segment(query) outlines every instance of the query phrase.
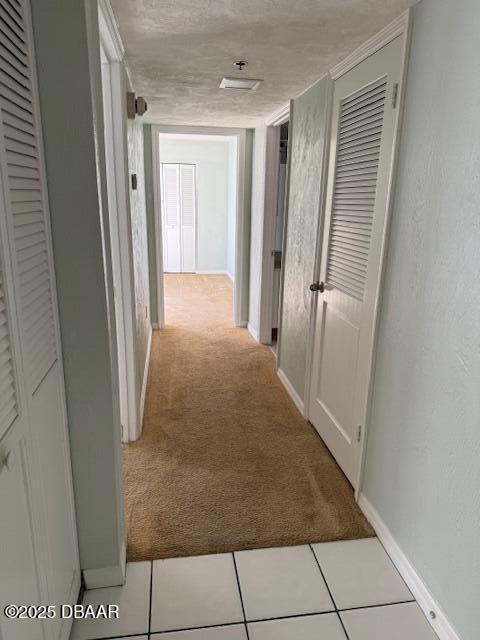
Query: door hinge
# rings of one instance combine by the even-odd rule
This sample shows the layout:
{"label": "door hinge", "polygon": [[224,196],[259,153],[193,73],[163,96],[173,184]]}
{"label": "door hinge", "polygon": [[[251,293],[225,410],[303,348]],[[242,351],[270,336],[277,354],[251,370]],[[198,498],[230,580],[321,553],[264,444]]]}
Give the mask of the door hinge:
{"label": "door hinge", "polygon": [[392,93],[392,108],[395,109],[397,105],[398,95],[398,91],[399,87],[398,83],[394,83]]}
{"label": "door hinge", "polygon": [[360,443],[361,441],[362,430],[362,426],[360,425],[358,425],[357,430],[357,442]]}

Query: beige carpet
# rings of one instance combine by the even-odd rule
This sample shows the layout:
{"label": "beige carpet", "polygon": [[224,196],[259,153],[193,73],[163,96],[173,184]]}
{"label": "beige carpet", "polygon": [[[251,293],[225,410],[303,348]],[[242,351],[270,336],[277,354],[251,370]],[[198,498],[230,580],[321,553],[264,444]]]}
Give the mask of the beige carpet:
{"label": "beige carpet", "polygon": [[372,536],[373,532],[356,505],[351,487],[313,428],[301,417],[276,376],[273,355],[268,347],[256,344],[245,329],[234,328],[232,322],[232,285],[226,276],[173,275],[166,276],[167,328],[154,333],[143,434],[139,441],[124,446],[124,477],[129,560],[141,560]]}

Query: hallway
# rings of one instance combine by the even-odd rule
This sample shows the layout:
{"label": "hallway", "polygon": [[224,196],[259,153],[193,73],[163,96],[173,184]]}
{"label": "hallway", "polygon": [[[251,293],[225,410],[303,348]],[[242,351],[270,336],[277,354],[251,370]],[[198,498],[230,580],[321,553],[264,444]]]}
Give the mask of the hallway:
{"label": "hallway", "polygon": [[276,376],[274,356],[269,348],[255,343],[246,329],[234,328],[232,317],[232,286],[227,276],[166,274],[165,278],[167,327],[154,333],[145,414],[143,435],[138,441],[124,446],[124,482],[129,560],[146,560],[248,549],[367,537],[374,534],[354,501],[352,489],[314,429],[301,417]]}

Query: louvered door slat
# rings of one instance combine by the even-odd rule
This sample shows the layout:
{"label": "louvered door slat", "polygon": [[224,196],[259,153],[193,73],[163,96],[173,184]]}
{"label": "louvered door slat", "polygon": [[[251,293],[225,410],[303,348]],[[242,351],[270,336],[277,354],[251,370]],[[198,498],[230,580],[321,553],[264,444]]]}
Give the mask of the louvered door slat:
{"label": "louvered door slat", "polygon": [[182,164],[180,167],[180,191],[181,213],[181,261],[182,271],[190,272],[195,270],[195,165]]}
{"label": "louvered door slat", "polygon": [[3,37],[7,39],[11,44],[16,52],[20,54],[24,53],[23,52],[22,47],[22,41],[18,37],[16,33],[5,23],[5,21],[0,18],[0,33],[2,33]]}
{"label": "louvered door slat", "polygon": [[[13,358],[12,354],[6,303],[3,273],[0,272],[0,381],[0,435],[3,435],[9,428],[18,415],[17,400],[14,375]],[[3,257],[2,257],[0,269],[3,267]]]}
{"label": "louvered door slat", "polygon": [[380,149],[387,83],[384,78],[370,86],[343,100],[340,105],[331,216],[327,264],[326,282],[362,302],[364,294],[374,212],[377,175],[380,157]]}
{"label": "louvered door slat", "polygon": [[3,24],[7,27],[11,34],[23,43],[23,46],[25,46],[25,36],[23,28],[20,23],[21,23],[22,19],[17,17],[16,21],[12,16],[11,8],[8,2],[2,2],[0,9],[0,18]]}
{"label": "louvered door slat", "polygon": [[26,36],[22,5],[12,0],[0,0],[0,106],[2,142],[6,152],[6,185],[13,225],[20,308],[25,349],[26,372],[30,391],[34,391],[56,359],[55,332],[43,191],[39,169],[39,154],[37,134],[37,119],[34,113],[34,103],[30,72],[31,65]]}
{"label": "louvered door slat", "polygon": [[194,223],[194,203],[193,166],[189,167],[181,166],[181,189],[182,217],[182,225],[191,227]]}

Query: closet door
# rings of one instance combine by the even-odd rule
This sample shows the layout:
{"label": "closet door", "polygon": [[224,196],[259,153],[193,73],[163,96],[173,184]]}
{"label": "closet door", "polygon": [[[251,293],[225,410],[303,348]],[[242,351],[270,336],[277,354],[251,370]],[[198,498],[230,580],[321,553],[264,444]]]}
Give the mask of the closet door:
{"label": "closet door", "polygon": [[385,250],[389,193],[393,170],[394,146],[399,117],[396,97],[400,90],[404,44],[402,35],[398,37],[336,80],[333,93],[332,129],[326,211],[321,264],[321,283],[317,283],[318,297],[309,412],[310,419],[354,487],[358,484],[368,402],[371,364],[373,356],[375,322],[380,291],[382,263]]}
{"label": "closet door", "polygon": [[181,270],[184,272],[195,272],[196,268],[195,249],[195,220],[196,214],[195,207],[196,203],[195,188],[195,165],[183,164],[180,167],[180,192],[181,214]]}
{"label": "closet door", "polygon": [[0,521],[0,637],[4,640],[42,640],[46,638],[44,625],[39,621],[20,621],[7,619],[4,615],[5,605],[27,603],[37,605],[41,603],[39,573],[36,554],[39,547],[34,538],[35,524],[32,506],[34,482],[32,476],[31,448],[25,390],[22,384],[22,370],[18,334],[15,330],[16,322],[7,292],[13,292],[12,275],[8,262],[9,249],[6,243],[5,206],[2,189],[0,188],[0,384],[0,506],[2,515]]}
{"label": "closet door", "polygon": [[[31,478],[31,495],[26,502],[32,524],[35,563],[38,570],[38,584],[41,603],[47,604],[73,603],[76,599],[79,585],[79,571],[69,451],[53,266],[41,136],[41,129],[29,8],[27,0],[0,0],[0,169],[2,184],[2,224],[5,274],[11,269],[11,279],[6,278],[6,299],[10,301],[10,312],[18,339],[17,389],[22,390],[24,401],[19,403],[23,432],[14,436],[15,422],[11,425],[7,436],[19,454],[11,464],[18,478],[22,475],[15,465],[22,464],[23,479]],[[47,639],[68,637],[68,621],[64,624],[57,618],[46,623]],[[37,580],[37,575],[24,573],[25,601]],[[18,516],[10,505],[5,510],[2,503],[2,519]],[[15,539],[9,538],[13,547],[5,553],[13,555],[18,552]],[[4,363],[0,368],[1,379],[8,373]],[[6,578],[0,566],[0,582]],[[12,637],[24,638],[20,633]]]}
{"label": "closet door", "polygon": [[170,164],[162,163],[161,168],[161,202],[163,217],[164,272],[181,272],[181,236],[180,213],[180,195],[179,191],[180,181],[180,173],[178,164]]}

